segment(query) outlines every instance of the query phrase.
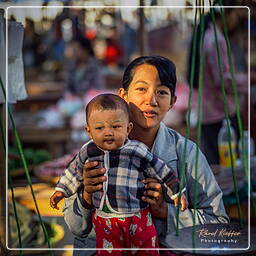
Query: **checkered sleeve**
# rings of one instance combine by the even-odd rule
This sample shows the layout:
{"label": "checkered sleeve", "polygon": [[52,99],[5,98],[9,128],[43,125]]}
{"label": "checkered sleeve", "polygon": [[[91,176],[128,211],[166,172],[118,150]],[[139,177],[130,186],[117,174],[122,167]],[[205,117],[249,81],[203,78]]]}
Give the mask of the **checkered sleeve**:
{"label": "checkered sleeve", "polygon": [[83,181],[83,176],[82,178],[83,172],[83,168],[84,164],[88,157],[87,152],[87,144],[85,144],[76,155],[70,162],[64,170],[57,184],[55,189],[56,191],[60,191],[64,193],[65,197],[69,197],[74,194],[81,185]]}
{"label": "checkered sleeve", "polygon": [[144,157],[145,160],[146,158],[146,171],[145,169],[146,174],[150,177],[155,178],[166,188],[166,192],[167,194],[172,200],[178,195],[179,191],[179,180],[174,170],[169,167],[158,157],[154,154],[148,150],[143,149],[144,153],[143,151]]}

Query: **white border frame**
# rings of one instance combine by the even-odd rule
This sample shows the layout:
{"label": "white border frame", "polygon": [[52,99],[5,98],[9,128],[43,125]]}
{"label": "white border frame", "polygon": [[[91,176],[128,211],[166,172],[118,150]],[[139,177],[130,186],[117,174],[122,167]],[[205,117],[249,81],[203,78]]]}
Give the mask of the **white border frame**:
{"label": "white border frame", "polygon": [[[207,6],[195,6],[191,7],[183,6],[44,6],[46,7],[38,6],[8,6],[5,11],[7,18],[8,16],[8,10],[12,8],[19,8],[17,9],[28,8],[30,9],[35,8],[85,8],[94,9],[109,8],[117,9],[120,8],[144,8],[146,9],[151,8],[155,8],[159,9],[164,8],[173,8],[177,9],[184,8],[210,8],[219,8],[221,7]],[[11,251],[24,250],[39,251],[61,251],[86,250],[107,250],[100,248],[39,248],[9,248],[8,245],[8,195],[8,143],[7,142],[6,152],[6,248]],[[158,248],[159,251],[165,250],[180,251],[215,251],[234,251],[238,250],[241,251],[245,251],[249,249],[251,240],[250,231],[250,212],[251,208],[250,203],[250,190],[248,190],[248,248],[231,248],[230,250],[226,248],[218,248],[214,247],[210,248]],[[220,8],[244,8],[248,9],[248,129],[250,132],[250,23],[251,25],[250,18],[251,13],[249,6],[223,6]],[[6,18],[6,104],[6,143],[8,140],[8,21]],[[248,152],[248,184],[250,184],[250,152]],[[129,251],[134,249],[130,248],[120,248],[111,250],[125,250]],[[142,251],[147,250],[156,250],[151,248],[138,248],[136,249]]]}

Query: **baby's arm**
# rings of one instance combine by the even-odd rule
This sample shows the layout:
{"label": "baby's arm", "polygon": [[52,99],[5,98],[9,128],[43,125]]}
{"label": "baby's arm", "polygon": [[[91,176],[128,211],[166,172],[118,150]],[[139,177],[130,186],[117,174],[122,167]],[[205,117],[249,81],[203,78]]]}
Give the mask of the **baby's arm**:
{"label": "baby's arm", "polygon": [[88,157],[87,154],[87,144],[85,144],[64,170],[56,186],[56,190],[64,193],[65,197],[68,197],[72,195],[77,192],[78,188],[83,184],[83,168],[84,164]]}
{"label": "baby's arm", "polygon": [[80,150],[76,156],[75,156],[64,170],[56,186],[56,192],[51,196],[50,200],[50,204],[52,208],[59,209],[57,205],[58,205],[59,201],[63,199],[63,197],[69,197],[75,193],[76,193],[78,189],[81,185],[83,180],[82,176],[84,163],[87,158],[87,144],[85,144]]}
{"label": "baby's arm", "polygon": [[179,180],[174,170],[170,168],[159,158],[154,154],[150,152],[149,153],[150,160],[149,163],[149,167],[147,171],[149,176],[153,178],[155,178],[165,187],[166,191],[167,194],[170,199],[174,201],[175,206],[178,206],[179,200],[179,196],[180,198],[181,208],[182,212],[188,208],[188,202],[185,195],[184,194],[185,189],[184,187],[180,193],[179,192]]}

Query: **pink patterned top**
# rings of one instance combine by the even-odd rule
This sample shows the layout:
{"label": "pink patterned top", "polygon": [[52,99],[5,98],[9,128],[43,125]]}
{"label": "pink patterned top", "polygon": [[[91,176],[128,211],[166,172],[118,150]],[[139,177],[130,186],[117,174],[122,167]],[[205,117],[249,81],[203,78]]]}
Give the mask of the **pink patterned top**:
{"label": "pink patterned top", "polygon": [[[204,46],[205,62],[204,66],[203,83],[203,124],[208,124],[216,122],[223,120],[225,116],[224,107],[224,101],[222,96],[221,87],[221,81],[219,73],[218,64],[217,50],[215,42],[214,32],[214,28],[212,24],[210,24],[209,28],[205,31]],[[231,77],[228,59],[227,49],[225,39],[220,29],[216,26],[217,31],[217,35],[222,62],[222,69],[226,93],[229,112],[229,116],[234,115],[236,111],[235,102],[231,81]],[[245,74],[237,74],[236,72],[235,76],[238,88],[238,94],[248,92],[247,75]]]}

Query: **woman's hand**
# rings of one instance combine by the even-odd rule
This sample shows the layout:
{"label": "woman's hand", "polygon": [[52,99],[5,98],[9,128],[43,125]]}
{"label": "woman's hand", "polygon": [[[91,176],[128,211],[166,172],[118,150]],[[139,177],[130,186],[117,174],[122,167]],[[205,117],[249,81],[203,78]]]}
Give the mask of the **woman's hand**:
{"label": "woman's hand", "polygon": [[167,205],[165,201],[164,202],[162,187],[161,185],[156,179],[152,178],[148,178],[143,181],[144,182],[146,191],[145,189],[144,195],[142,198],[143,201],[147,202],[150,206],[152,215],[153,215],[158,218],[161,218],[166,219],[168,214]]}
{"label": "woman's hand", "polygon": [[83,198],[89,205],[92,205],[92,193],[98,191],[102,189],[103,185],[102,183],[107,180],[107,177],[105,176],[104,175],[106,171],[105,168],[100,168],[94,169],[98,164],[97,160],[93,162],[89,162],[85,163],[83,170],[83,181],[84,185]]}

